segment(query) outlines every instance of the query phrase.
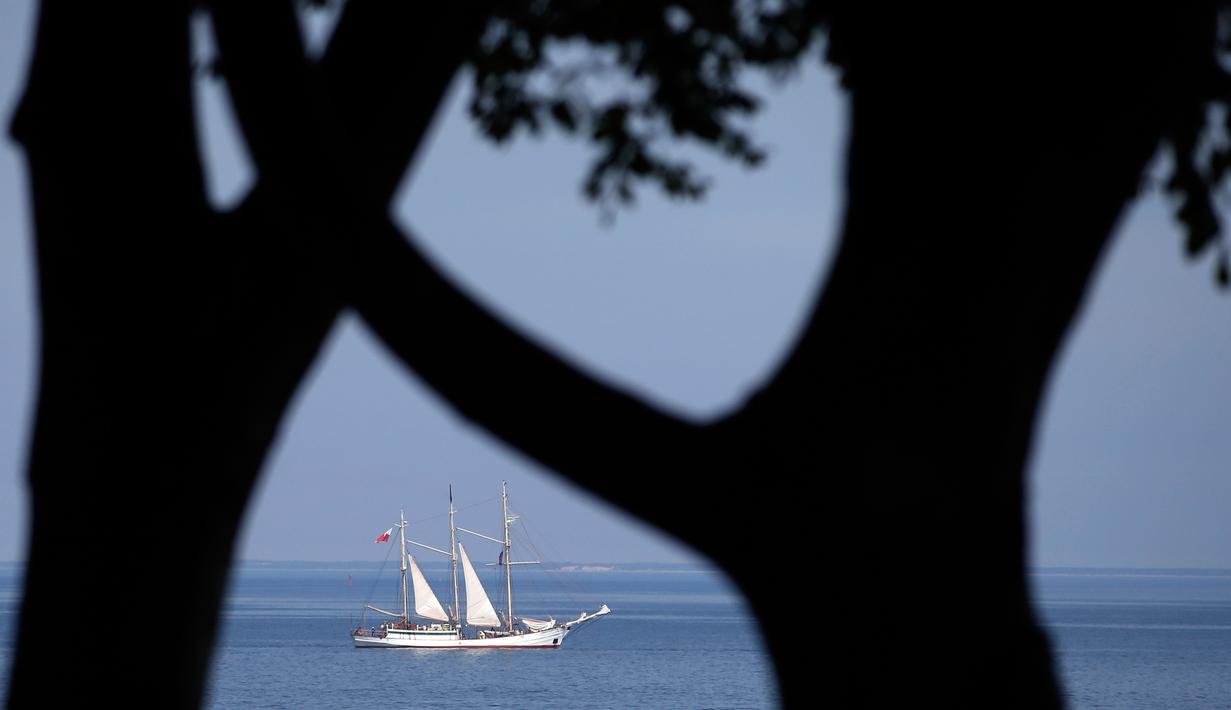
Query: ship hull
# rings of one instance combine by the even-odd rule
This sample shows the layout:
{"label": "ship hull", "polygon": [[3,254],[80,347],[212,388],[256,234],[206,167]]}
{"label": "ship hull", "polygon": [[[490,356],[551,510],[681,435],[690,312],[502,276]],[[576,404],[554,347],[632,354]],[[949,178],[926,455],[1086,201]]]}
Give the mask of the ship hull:
{"label": "ship hull", "polygon": [[477,649],[500,648],[559,648],[570,629],[560,627],[544,630],[545,631],[496,636],[488,638],[459,638],[453,634],[429,634],[389,631],[384,636],[366,635],[352,635],[355,646],[359,648],[408,648],[431,649]]}

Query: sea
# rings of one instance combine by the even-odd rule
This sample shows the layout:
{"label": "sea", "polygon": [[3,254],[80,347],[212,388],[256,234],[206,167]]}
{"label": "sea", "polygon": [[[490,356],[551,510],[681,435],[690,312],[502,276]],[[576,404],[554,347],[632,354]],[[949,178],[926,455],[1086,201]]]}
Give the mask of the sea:
{"label": "sea", "polygon": [[[365,603],[396,609],[397,572],[358,563],[243,563],[234,572],[205,704],[206,708],[778,708],[773,669],[747,605],[721,573],[698,566],[577,566],[518,574],[513,597],[518,614],[565,620],[608,603],[613,614],[580,627],[556,650],[421,651],[353,648],[347,633],[359,623],[376,624],[378,619],[358,615]],[[1032,574],[1039,613],[1051,634],[1069,708],[1231,708],[1231,570],[1154,570],[1044,569]],[[20,596],[20,566],[0,564],[0,692],[6,688]],[[451,594],[444,569],[424,570],[443,601]]]}

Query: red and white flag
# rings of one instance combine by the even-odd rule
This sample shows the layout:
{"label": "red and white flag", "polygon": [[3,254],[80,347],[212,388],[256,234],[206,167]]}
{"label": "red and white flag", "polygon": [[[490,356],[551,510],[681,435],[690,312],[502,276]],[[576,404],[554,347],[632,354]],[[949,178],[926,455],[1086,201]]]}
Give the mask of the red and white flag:
{"label": "red and white flag", "polygon": [[389,542],[390,538],[393,528],[391,528],[376,538],[375,542],[378,543],[385,542]]}

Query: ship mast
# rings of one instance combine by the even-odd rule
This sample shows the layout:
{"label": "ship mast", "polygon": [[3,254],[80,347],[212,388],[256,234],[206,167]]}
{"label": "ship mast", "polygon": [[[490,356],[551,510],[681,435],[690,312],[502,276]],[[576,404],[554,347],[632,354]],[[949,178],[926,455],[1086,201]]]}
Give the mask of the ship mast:
{"label": "ship mast", "polygon": [[511,587],[511,569],[510,552],[511,548],[509,530],[509,515],[507,489],[507,482],[502,481],[503,522],[504,526],[504,552],[503,556],[505,569],[506,583],[507,617],[508,630],[511,634],[513,630],[513,617]]}
{"label": "ship mast", "polygon": [[409,597],[407,585],[407,556],[405,530],[406,524],[404,510],[400,512],[399,533],[401,549],[401,589],[403,617],[403,622],[409,624],[409,607],[408,603]]}
{"label": "ship mast", "polygon": [[453,503],[451,483],[449,489],[449,509],[451,544],[450,548],[452,580],[454,604],[453,608],[455,625],[460,631],[462,623],[460,611],[460,601],[457,571],[458,566],[455,516],[455,509]]}

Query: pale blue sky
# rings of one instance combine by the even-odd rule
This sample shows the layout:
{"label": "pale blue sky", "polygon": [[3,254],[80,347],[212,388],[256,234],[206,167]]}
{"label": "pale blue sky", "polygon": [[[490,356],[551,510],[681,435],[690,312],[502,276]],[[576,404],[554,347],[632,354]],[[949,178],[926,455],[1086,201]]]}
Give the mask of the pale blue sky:
{"label": "pale blue sky", "polygon": [[[768,105],[755,130],[772,151],[767,167],[750,173],[701,157],[716,185],[702,205],[674,205],[649,194],[608,229],[578,195],[587,153],[583,147],[553,137],[498,149],[480,141],[464,114],[464,85],[458,84],[395,209],[428,252],[473,293],[590,369],[682,413],[706,417],[733,406],[772,371],[823,275],[840,211],[844,100],[827,71],[814,66],[780,90],[767,91]],[[1033,462],[1031,518],[1035,525],[1034,562],[1045,565],[1231,567],[1231,474],[1231,426],[1224,415],[1231,400],[1231,297],[1213,289],[1209,264],[1187,264],[1161,198],[1139,203],[1100,274],[1089,306],[1052,382]],[[239,554],[250,559],[378,559],[384,552],[370,543],[405,507],[412,522],[444,511],[447,483],[454,483],[459,505],[492,498],[507,478],[515,506],[556,559],[622,562],[691,560],[691,553],[572,488],[463,422],[387,357],[349,317],[337,330],[294,405],[249,515]],[[19,153],[7,141],[0,145],[0,559],[21,559],[26,505],[21,480],[33,393],[35,320],[26,188]],[[30,1],[0,3],[0,104],[8,121],[29,49]],[[215,86],[202,88],[214,190],[222,202],[236,197],[250,178],[228,141]],[[745,518],[726,510],[714,518],[744,536],[764,529],[764,511]],[[427,520],[420,537],[442,541],[443,523]],[[66,523],[83,511],[65,511]]]}

